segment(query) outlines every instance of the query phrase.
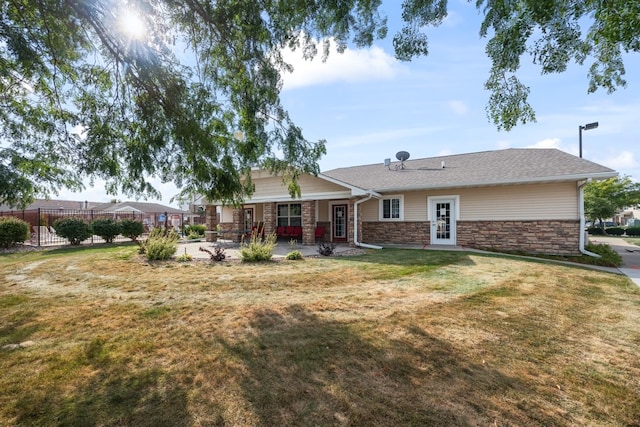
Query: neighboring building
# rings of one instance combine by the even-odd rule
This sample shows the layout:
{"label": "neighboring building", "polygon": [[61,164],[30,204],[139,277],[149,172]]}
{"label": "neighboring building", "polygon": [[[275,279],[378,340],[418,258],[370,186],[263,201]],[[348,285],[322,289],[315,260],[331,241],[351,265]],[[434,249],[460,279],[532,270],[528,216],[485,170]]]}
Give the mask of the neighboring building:
{"label": "neighboring building", "polygon": [[164,226],[166,220],[168,225],[180,230],[189,212],[156,203],[136,202],[129,201],[125,202],[109,203],[82,201],[74,201],[49,199],[37,199],[23,210],[12,209],[7,206],[0,206],[0,215],[10,215],[18,217],[28,222],[33,226],[52,225],[56,219],[67,216],[80,216],[89,221],[99,217],[112,217],[116,219],[131,218],[142,221],[148,229],[158,226]]}
{"label": "neighboring building", "polygon": [[324,240],[363,246],[396,244],[419,245],[453,245],[535,253],[578,254],[584,247],[583,186],[590,180],[605,179],[618,176],[614,170],[555,149],[508,149],[502,150],[349,167],[326,171],[316,177],[305,175],[300,178],[301,198],[292,199],[279,178],[264,171],[253,171],[252,176],[256,191],[242,208],[230,208],[217,203],[207,205],[207,230],[220,230],[235,240],[259,223],[268,234],[286,226],[302,227],[302,244],[315,244],[317,229],[324,230],[320,237]]}

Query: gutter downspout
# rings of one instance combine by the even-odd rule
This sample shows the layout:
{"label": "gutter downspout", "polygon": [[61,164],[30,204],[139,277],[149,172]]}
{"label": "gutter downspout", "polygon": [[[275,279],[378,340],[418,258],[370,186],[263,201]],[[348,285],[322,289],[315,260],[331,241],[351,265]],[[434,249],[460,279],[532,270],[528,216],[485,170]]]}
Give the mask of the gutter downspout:
{"label": "gutter downspout", "polygon": [[373,249],[384,249],[380,246],[363,243],[358,241],[358,205],[369,200],[373,197],[373,194],[369,193],[368,198],[359,200],[354,203],[354,245],[361,247]]}
{"label": "gutter downspout", "polygon": [[600,258],[600,255],[589,251],[585,249],[585,238],[586,232],[584,229],[585,225],[584,212],[584,187],[593,180],[589,178],[578,185],[579,191],[579,210],[580,224],[579,245],[579,249],[581,253],[593,257]]}

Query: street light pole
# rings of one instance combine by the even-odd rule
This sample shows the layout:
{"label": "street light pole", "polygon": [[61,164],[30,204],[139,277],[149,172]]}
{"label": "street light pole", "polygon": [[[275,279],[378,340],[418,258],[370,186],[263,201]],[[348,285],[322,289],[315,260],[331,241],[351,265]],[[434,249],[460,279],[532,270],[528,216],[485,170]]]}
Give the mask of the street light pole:
{"label": "street light pole", "polygon": [[582,158],[582,132],[583,130],[587,130],[594,129],[598,127],[598,122],[594,122],[583,125],[585,126],[580,125],[579,128],[579,157]]}

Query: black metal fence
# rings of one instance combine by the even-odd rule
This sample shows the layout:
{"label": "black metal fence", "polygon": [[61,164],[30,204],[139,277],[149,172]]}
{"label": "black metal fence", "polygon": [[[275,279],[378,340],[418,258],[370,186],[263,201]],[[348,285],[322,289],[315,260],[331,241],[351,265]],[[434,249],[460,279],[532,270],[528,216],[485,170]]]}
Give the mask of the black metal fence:
{"label": "black metal fence", "polygon": [[[130,219],[142,222],[147,233],[156,227],[174,228],[178,231],[182,231],[185,221],[185,215],[165,212],[106,211],[98,211],[86,209],[53,209],[39,208],[28,210],[22,210],[0,211],[0,216],[11,216],[21,219],[30,224],[31,238],[24,243],[36,246],[68,244],[68,240],[56,235],[53,225],[56,220],[67,217],[75,217],[80,218],[89,223],[97,219],[105,219],[109,218],[115,220]],[[99,243],[104,241],[100,237],[94,235],[85,243]],[[129,239],[119,235],[114,241],[125,241]]]}

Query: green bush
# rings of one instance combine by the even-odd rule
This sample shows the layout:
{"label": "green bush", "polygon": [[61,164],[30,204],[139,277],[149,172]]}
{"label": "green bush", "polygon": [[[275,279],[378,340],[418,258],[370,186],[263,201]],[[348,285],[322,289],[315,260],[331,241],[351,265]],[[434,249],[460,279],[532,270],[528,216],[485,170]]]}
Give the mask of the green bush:
{"label": "green bush", "polygon": [[93,233],[91,226],[81,219],[76,217],[67,217],[56,220],[53,225],[57,235],[64,238],[68,239],[71,245],[80,245],[81,242],[91,237]]}
{"label": "green bush", "polygon": [[201,224],[193,224],[191,225],[186,225],[184,228],[184,234],[188,236],[189,236],[190,239],[192,235],[196,235],[199,237],[192,237],[195,238],[200,238],[205,236],[206,226]]}
{"label": "green bush", "polygon": [[628,227],[626,230],[626,234],[629,236],[640,236],[640,226],[635,226],[633,227]]}
{"label": "green bush", "polygon": [[584,246],[586,250],[597,254],[601,256],[601,258],[590,258],[591,264],[612,267],[619,267],[622,263],[622,257],[614,250],[610,246],[606,244],[596,244],[590,243]]}
{"label": "green bush", "polygon": [[276,241],[277,237],[275,232],[265,236],[264,241],[257,233],[253,233],[251,238],[248,243],[243,241],[240,247],[240,252],[242,261],[249,262],[253,262],[266,261],[272,258],[274,249],[277,244]]}
{"label": "green bush", "polygon": [[605,229],[605,230],[608,235],[620,236],[624,234],[625,230],[623,227],[609,227]]}
{"label": "green bush", "polygon": [[288,253],[285,258],[288,260],[302,260],[303,258],[303,256],[301,252],[297,250],[295,250]]}
{"label": "green bush", "polygon": [[588,234],[593,235],[602,235],[604,234],[602,229],[599,227],[591,227],[587,229]]}
{"label": "green bush", "polygon": [[29,223],[14,217],[0,217],[0,247],[7,248],[13,246],[17,243],[21,243],[30,238],[29,230],[30,226]]}
{"label": "green bush", "polygon": [[144,232],[144,226],[142,222],[131,219],[123,219],[120,223],[121,229],[121,233],[123,236],[128,238],[137,243],[138,236],[139,238]]}
{"label": "green bush", "polygon": [[121,233],[122,229],[121,224],[115,220],[110,218],[103,218],[94,220],[91,224],[94,234],[100,236],[107,243],[112,243],[115,237]]}
{"label": "green bush", "polygon": [[178,247],[177,243],[179,239],[178,234],[172,229],[166,231],[161,228],[155,228],[150,234],[148,238],[141,247],[141,250],[149,261],[162,260],[170,259],[177,251]]}

